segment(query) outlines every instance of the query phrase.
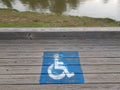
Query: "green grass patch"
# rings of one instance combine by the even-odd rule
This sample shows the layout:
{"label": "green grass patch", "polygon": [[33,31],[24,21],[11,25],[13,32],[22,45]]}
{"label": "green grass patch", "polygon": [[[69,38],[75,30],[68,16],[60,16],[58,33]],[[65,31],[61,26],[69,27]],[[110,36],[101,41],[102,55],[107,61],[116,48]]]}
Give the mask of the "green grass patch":
{"label": "green grass patch", "polygon": [[100,18],[92,18],[88,17],[68,16],[52,14],[42,14],[34,12],[20,12],[16,10],[8,9],[0,9],[0,27],[118,27],[120,26],[120,22],[118,22],[114,20],[107,18],[102,19]]}

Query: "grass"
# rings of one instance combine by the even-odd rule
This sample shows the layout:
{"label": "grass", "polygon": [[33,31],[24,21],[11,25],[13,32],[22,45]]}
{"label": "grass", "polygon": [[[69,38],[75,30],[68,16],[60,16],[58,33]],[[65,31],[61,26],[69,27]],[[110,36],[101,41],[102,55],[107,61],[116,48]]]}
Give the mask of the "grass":
{"label": "grass", "polygon": [[0,9],[0,27],[118,27],[120,26],[120,22],[118,22],[114,20],[107,18],[101,19],[103,18],[95,18],[85,17],[69,16],[60,15],[52,14],[42,14],[34,12],[20,12],[16,10],[8,9]]}

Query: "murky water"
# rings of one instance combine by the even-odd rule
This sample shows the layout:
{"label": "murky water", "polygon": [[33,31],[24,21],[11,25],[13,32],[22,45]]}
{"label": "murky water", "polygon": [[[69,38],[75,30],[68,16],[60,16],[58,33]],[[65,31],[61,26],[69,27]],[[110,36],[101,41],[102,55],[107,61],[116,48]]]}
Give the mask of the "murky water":
{"label": "murky water", "polygon": [[114,19],[118,21],[120,21],[120,0],[0,0],[0,8],[9,8],[16,9],[20,11],[30,11],[44,13],[54,13],[67,15],[78,16],[87,16],[97,18],[110,18]]}

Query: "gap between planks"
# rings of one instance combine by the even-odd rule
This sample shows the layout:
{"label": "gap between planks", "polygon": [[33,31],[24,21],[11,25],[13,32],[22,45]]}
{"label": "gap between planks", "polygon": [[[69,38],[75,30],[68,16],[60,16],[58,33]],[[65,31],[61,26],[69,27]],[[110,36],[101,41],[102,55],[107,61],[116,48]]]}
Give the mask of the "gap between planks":
{"label": "gap between planks", "polygon": [[64,84],[60,85],[61,84],[54,84],[52,85],[0,85],[0,90],[51,90],[49,89],[56,90],[80,90],[78,89],[85,90],[120,90],[120,84],[80,84],[82,85],[78,84],[77,85],[75,84],[66,84],[68,85]]}

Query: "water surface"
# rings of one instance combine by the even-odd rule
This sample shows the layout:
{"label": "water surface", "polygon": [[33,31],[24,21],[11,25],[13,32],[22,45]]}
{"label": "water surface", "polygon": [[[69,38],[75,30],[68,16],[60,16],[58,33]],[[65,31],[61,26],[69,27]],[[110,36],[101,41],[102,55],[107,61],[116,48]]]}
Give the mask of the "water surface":
{"label": "water surface", "polygon": [[120,0],[0,0],[0,8],[9,8],[16,9],[20,11],[28,11],[44,13],[54,13],[66,15],[79,16],[85,16],[97,18],[109,18],[114,19],[118,21],[120,21]]}

